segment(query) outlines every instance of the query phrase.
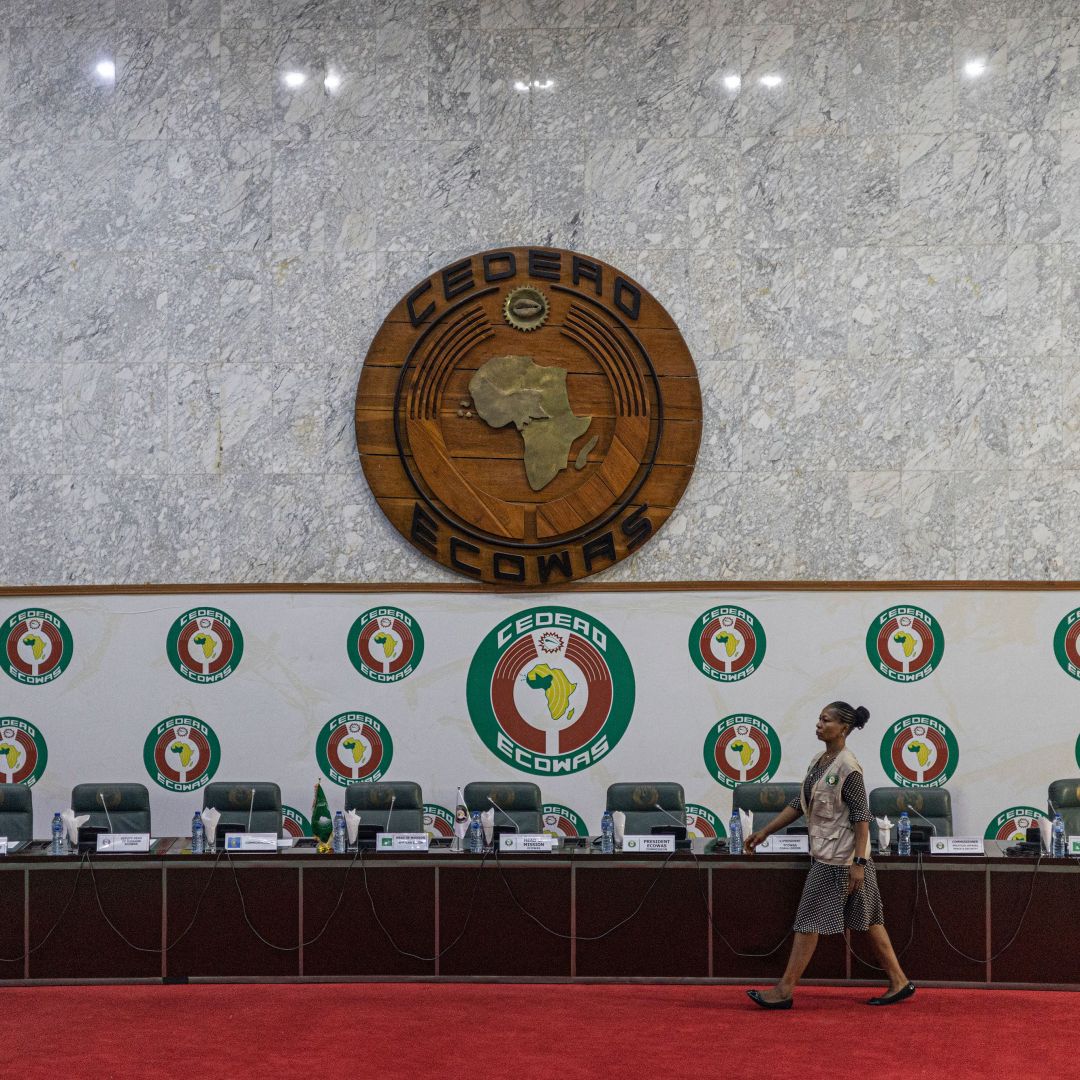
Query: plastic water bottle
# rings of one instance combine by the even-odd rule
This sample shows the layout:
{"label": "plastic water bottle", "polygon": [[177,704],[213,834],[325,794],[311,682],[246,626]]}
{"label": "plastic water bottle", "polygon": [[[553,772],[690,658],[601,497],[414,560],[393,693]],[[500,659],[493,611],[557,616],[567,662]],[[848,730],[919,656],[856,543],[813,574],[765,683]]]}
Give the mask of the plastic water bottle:
{"label": "plastic water bottle", "polygon": [[612,814],[606,809],[602,815],[601,824],[601,840],[600,849],[602,854],[611,854],[615,851],[614,836],[614,823]]}
{"label": "plastic water bottle", "polygon": [[471,821],[469,831],[469,851],[475,853],[483,853],[484,849],[484,840],[480,811],[474,811],[471,816]]}
{"label": "plastic water bottle", "polygon": [[1064,858],[1066,855],[1066,836],[1064,823],[1060,814],[1055,814],[1052,826],[1051,857],[1056,858]]}
{"label": "plastic water bottle", "polygon": [[64,853],[64,825],[61,818],[60,812],[56,812],[52,821],[51,828],[51,844],[50,853],[57,855]]}
{"label": "plastic water bottle", "polygon": [[193,816],[191,830],[191,848],[192,854],[205,854],[205,827],[202,820],[201,812],[197,810]]}
{"label": "plastic water bottle", "polygon": [[333,829],[333,852],[337,854],[343,854],[347,852],[348,848],[348,841],[346,825],[343,812],[339,810],[335,813]]}
{"label": "plastic water bottle", "polygon": [[898,841],[898,855],[903,856],[911,856],[911,823],[907,811],[901,813],[897,831]]}
{"label": "plastic water bottle", "polygon": [[739,855],[743,854],[743,845],[742,824],[741,817],[737,809],[732,812],[729,824],[728,850],[731,855]]}

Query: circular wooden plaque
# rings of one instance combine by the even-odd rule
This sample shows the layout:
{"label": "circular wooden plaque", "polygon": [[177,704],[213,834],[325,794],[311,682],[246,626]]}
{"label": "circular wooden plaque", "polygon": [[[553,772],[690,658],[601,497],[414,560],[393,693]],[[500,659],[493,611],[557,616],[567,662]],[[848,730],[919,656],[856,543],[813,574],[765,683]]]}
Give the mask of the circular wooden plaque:
{"label": "circular wooden plaque", "polygon": [[636,550],[665,522],[688,484],[701,438],[701,396],[695,368],[684,340],[667,312],[645,289],[604,262],[561,249],[506,248],[477,254],[449,265],[418,284],[393,308],[370,345],[356,393],[356,436],[363,469],[379,505],[397,529],[419,549],[448,568],[481,581],[508,586],[551,587],[601,571]]}

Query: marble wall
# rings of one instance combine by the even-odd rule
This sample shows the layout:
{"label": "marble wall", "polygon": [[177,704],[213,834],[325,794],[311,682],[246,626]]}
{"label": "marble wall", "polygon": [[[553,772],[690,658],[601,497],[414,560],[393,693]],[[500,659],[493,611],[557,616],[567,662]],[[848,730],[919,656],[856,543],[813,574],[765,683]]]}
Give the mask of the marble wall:
{"label": "marble wall", "polygon": [[682,325],[702,376],[707,421],[696,476],[673,520],[637,556],[604,575],[612,581],[705,578],[1080,578],[1080,314],[1080,0],[0,0],[0,580],[8,584],[452,579],[401,540],[372,503],[358,465],[351,425],[352,391],[376,324],[409,284],[461,254],[514,241],[578,248],[613,262],[651,288]]}

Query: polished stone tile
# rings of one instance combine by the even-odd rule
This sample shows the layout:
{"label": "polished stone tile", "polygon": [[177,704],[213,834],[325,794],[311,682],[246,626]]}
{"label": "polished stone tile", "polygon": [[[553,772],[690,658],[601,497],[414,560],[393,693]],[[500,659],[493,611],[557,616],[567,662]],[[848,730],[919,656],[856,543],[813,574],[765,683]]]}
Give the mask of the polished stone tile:
{"label": "polished stone tile", "polygon": [[92,577],[80,578],[73,576],[69,562],[69,522],[74,486],[73,478],[62,474],[38,473],[22,475],[9,475],[0,480],[0,524],[6,542],[0,546],[0,581],[47,585],[98,580],[103,571],[99,554],[88,568]]}
{"label": "polished stone tile", "polygon": [[1058,578],[1062,575],[1062,502],[1061,497],[1062,475],[1058,470],[1041,469],[1028,471],[1013,471],[1008,474],[1008,499],[1006,516],[1008,525],[1009,576],[1016,579],[1044,580]]}
{"label": "polished stone tile", "polygon": [[948,472],[927,472],[905,469],[901,475],[901,533],[902,539],[901,576],[906,578],[949,579],[956,576],[956,558],[957,544],[955,495],[953,474]]}
{"label": "polished stone tile", "polygon": [[850,549],[849,564],[854,578],[882,578],[898,574],[903,563],[903,519],[901,473],[897,471],[854,471],[847,474],[849,506],[847,526],[847,536]]}
{"label": "polished stone tile", "polygon": [[960,580],[1007,580],[1010,576],[1010,548],[1013,542],[1010,525],[1009,473],[993,471],[962,471],[954,474],[952,480],[955,512],[954,541],[956,556],[955,573]]}
{"label": "polished stone tile", "polygon": [[66,274],[63,256],[56,254],[6,252],[0,254],[0,361],[28,364],[56,362],[59,358],[58,352],[63,314],[63,292]]}
{"label": "polished stone tile", "polygon": [[0,362],[0,415],[5,416],[5,423],[0,430],[0,475],[38,477],[63,471],[63,444],[62,372],[60,363],[30,363],[17,359],[11,362]]}

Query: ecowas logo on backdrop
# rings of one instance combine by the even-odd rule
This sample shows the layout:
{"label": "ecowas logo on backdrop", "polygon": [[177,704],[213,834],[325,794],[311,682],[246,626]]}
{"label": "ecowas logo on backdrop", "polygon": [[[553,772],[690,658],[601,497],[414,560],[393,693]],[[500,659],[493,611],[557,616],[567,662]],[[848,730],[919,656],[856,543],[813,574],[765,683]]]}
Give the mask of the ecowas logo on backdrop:
{"label": "ecowas logo on backdrop", "polygon": [[742,607],[721,605],[709,609],[700,616],[691,628],[689,639],[689,649],[692,660],[699,671],[713,679],[725,682],[734,682],[748,677],[760,666],[765,656],[766,642],[764,627],[752,613]]}
{"label": "ecowas logo on backdrop", "polygon": [[1063,670],[1074,678],[1080,680],[1080,619],[1080,608],[1069,611],[1058,623],[1054,636],[1054,650],[1057,661]]}
{"label": "ecowas logo on backdrop", "polygon": [[635,700],[635,676],[624,647],[612,631],[590,615],[571,608],[539,607],[522,611],[495,627],[484,639],[471,661],[467,682],[467,703],[474,728],[488,749],[516,769],[533,774],[575,773],[593,766],[616,746],[629,724]]}
{"label": "ecowas logo on backdrop", "polygon": [[344,787],[359,781],[378,781],[387,773],[393,756],[393,742],[388,727],[375,717],[365,712],[346,712],[333,716],[321,730],[316,741],[316,758],[324,774],[335,783]]}
{"label": "ecowas logo on backdrop", "polygon": [[423,807],[423,814],[424,830],[432,837],[453,837],[454,816],[452,812],[439,804],[425,803]]}
{"label": "ecowas logo on backdrop", "polygon": [[882,739],[880,750],[881,764],[891,782],[901,787],[937,787],[946,784],[955,772],[959,758],[958,743],[951,729],[939,719],[931,716],[912,714],[901,718],[888,729]]}
{"label": "ecowas logo on backdrop", "polygon": [[220,763],[220,746],[216,734],[210,726],[197,718],[186,715],[176,715],[164,719],[150,730],[144,742],[144,767],[156,783],[167,790],[175,792],[187,792],[203,787],[212,779]]}
{"label": "ecowas logo on backdrop", "polygon": [[543,804],[543,827],[545,832],[553,836],[582,837],[588,835],[588,830],[582,817],[573,810],[560,804]]}
{"label": "ecowas logo on backdrop", "polygon": [[16,612],[7,619],[5,626],[5,642],[6,672],[11,678],[28,685],[44,684],[58,678],[70,663],[73,647],[72,636],[65,622],[53,612],[42,609],[29,609]]}
{"label": "ecowas logo on backdrop", "polygon": [[687,836],[697,838],[726,838],[726,830],[718,815],[704,806],[687,803],[686,808]]}
{"label": "ecowas logo on backdrop", "polygon": [[983,838],[1001,841],[1025,841],[1027,828],[1048,817],[1045,813],[1035,808],[1027,806],[1014,806],[999,813],[988,823]]}
{"label": "ecowas logo on backdrop", "polygon": [[597,572],[637,550],[667,519],[690,479],[701,436],[701,397],[694,362],[672,318],[646,290],[606,263],[564,250],[511,248],[477,254],[452,264],[416,285],[387,316],[369,348],[356,392],[356,440],[366,478],[380,506],[395,527],[422,552],[461,575],[506,586],[556,585]]}
{"label": "ecowas logo on backdrop", "polygon": [[20,718],[12,716],[0,717],[0,784],[21,784],[28,787],[33,786],[41,777],[45,770],[48,759],[47,745],[40,729]]}
{"label": "ecowas logo on backdrop", "polygon": [[282,804],[282,828],[284,835],[299,838],[313,835],[309,819],[302,813],[290,805]]}
{"label": "ecowas logo on backdrop", "polygon": [[704,759],[711,776],[729,789],[746,782],[766,782],[777,772],[781,758],[781,745],[776,731],[763,719],[753,714],[733,714],[725,717],[710,729],[704,744]]}
{"label": "ecowas logo on backdrop", "polygon": [[244,641],[239,625],[227,614],[214,608],[200,607],[184,612],[172,625],[167,636],[167,652],[170,664],[177,673],[192,682],[204,684],[215,683],[225,678],[235,670],[242,657]]}
{"label": "ecowas logo on backdrop", "polygon": [[945,643],[941,625],[928,613],[919,607],[898,605],[881,612],[869,626],[866,637],[866,649],[870,661],[882,675],[896,682],[913,682],[927,677],[940,665]]}
{"label": "ecowas logo on backdrop", "polygon": [[418,667],[424,652],[424,637],[420,625],[408,612],[392,607],[376,607],[361,614],[353,623],[348,636],[347,649],[350,660],[358,672],[370,680],[381,683],[392,683],[405,678]]}

